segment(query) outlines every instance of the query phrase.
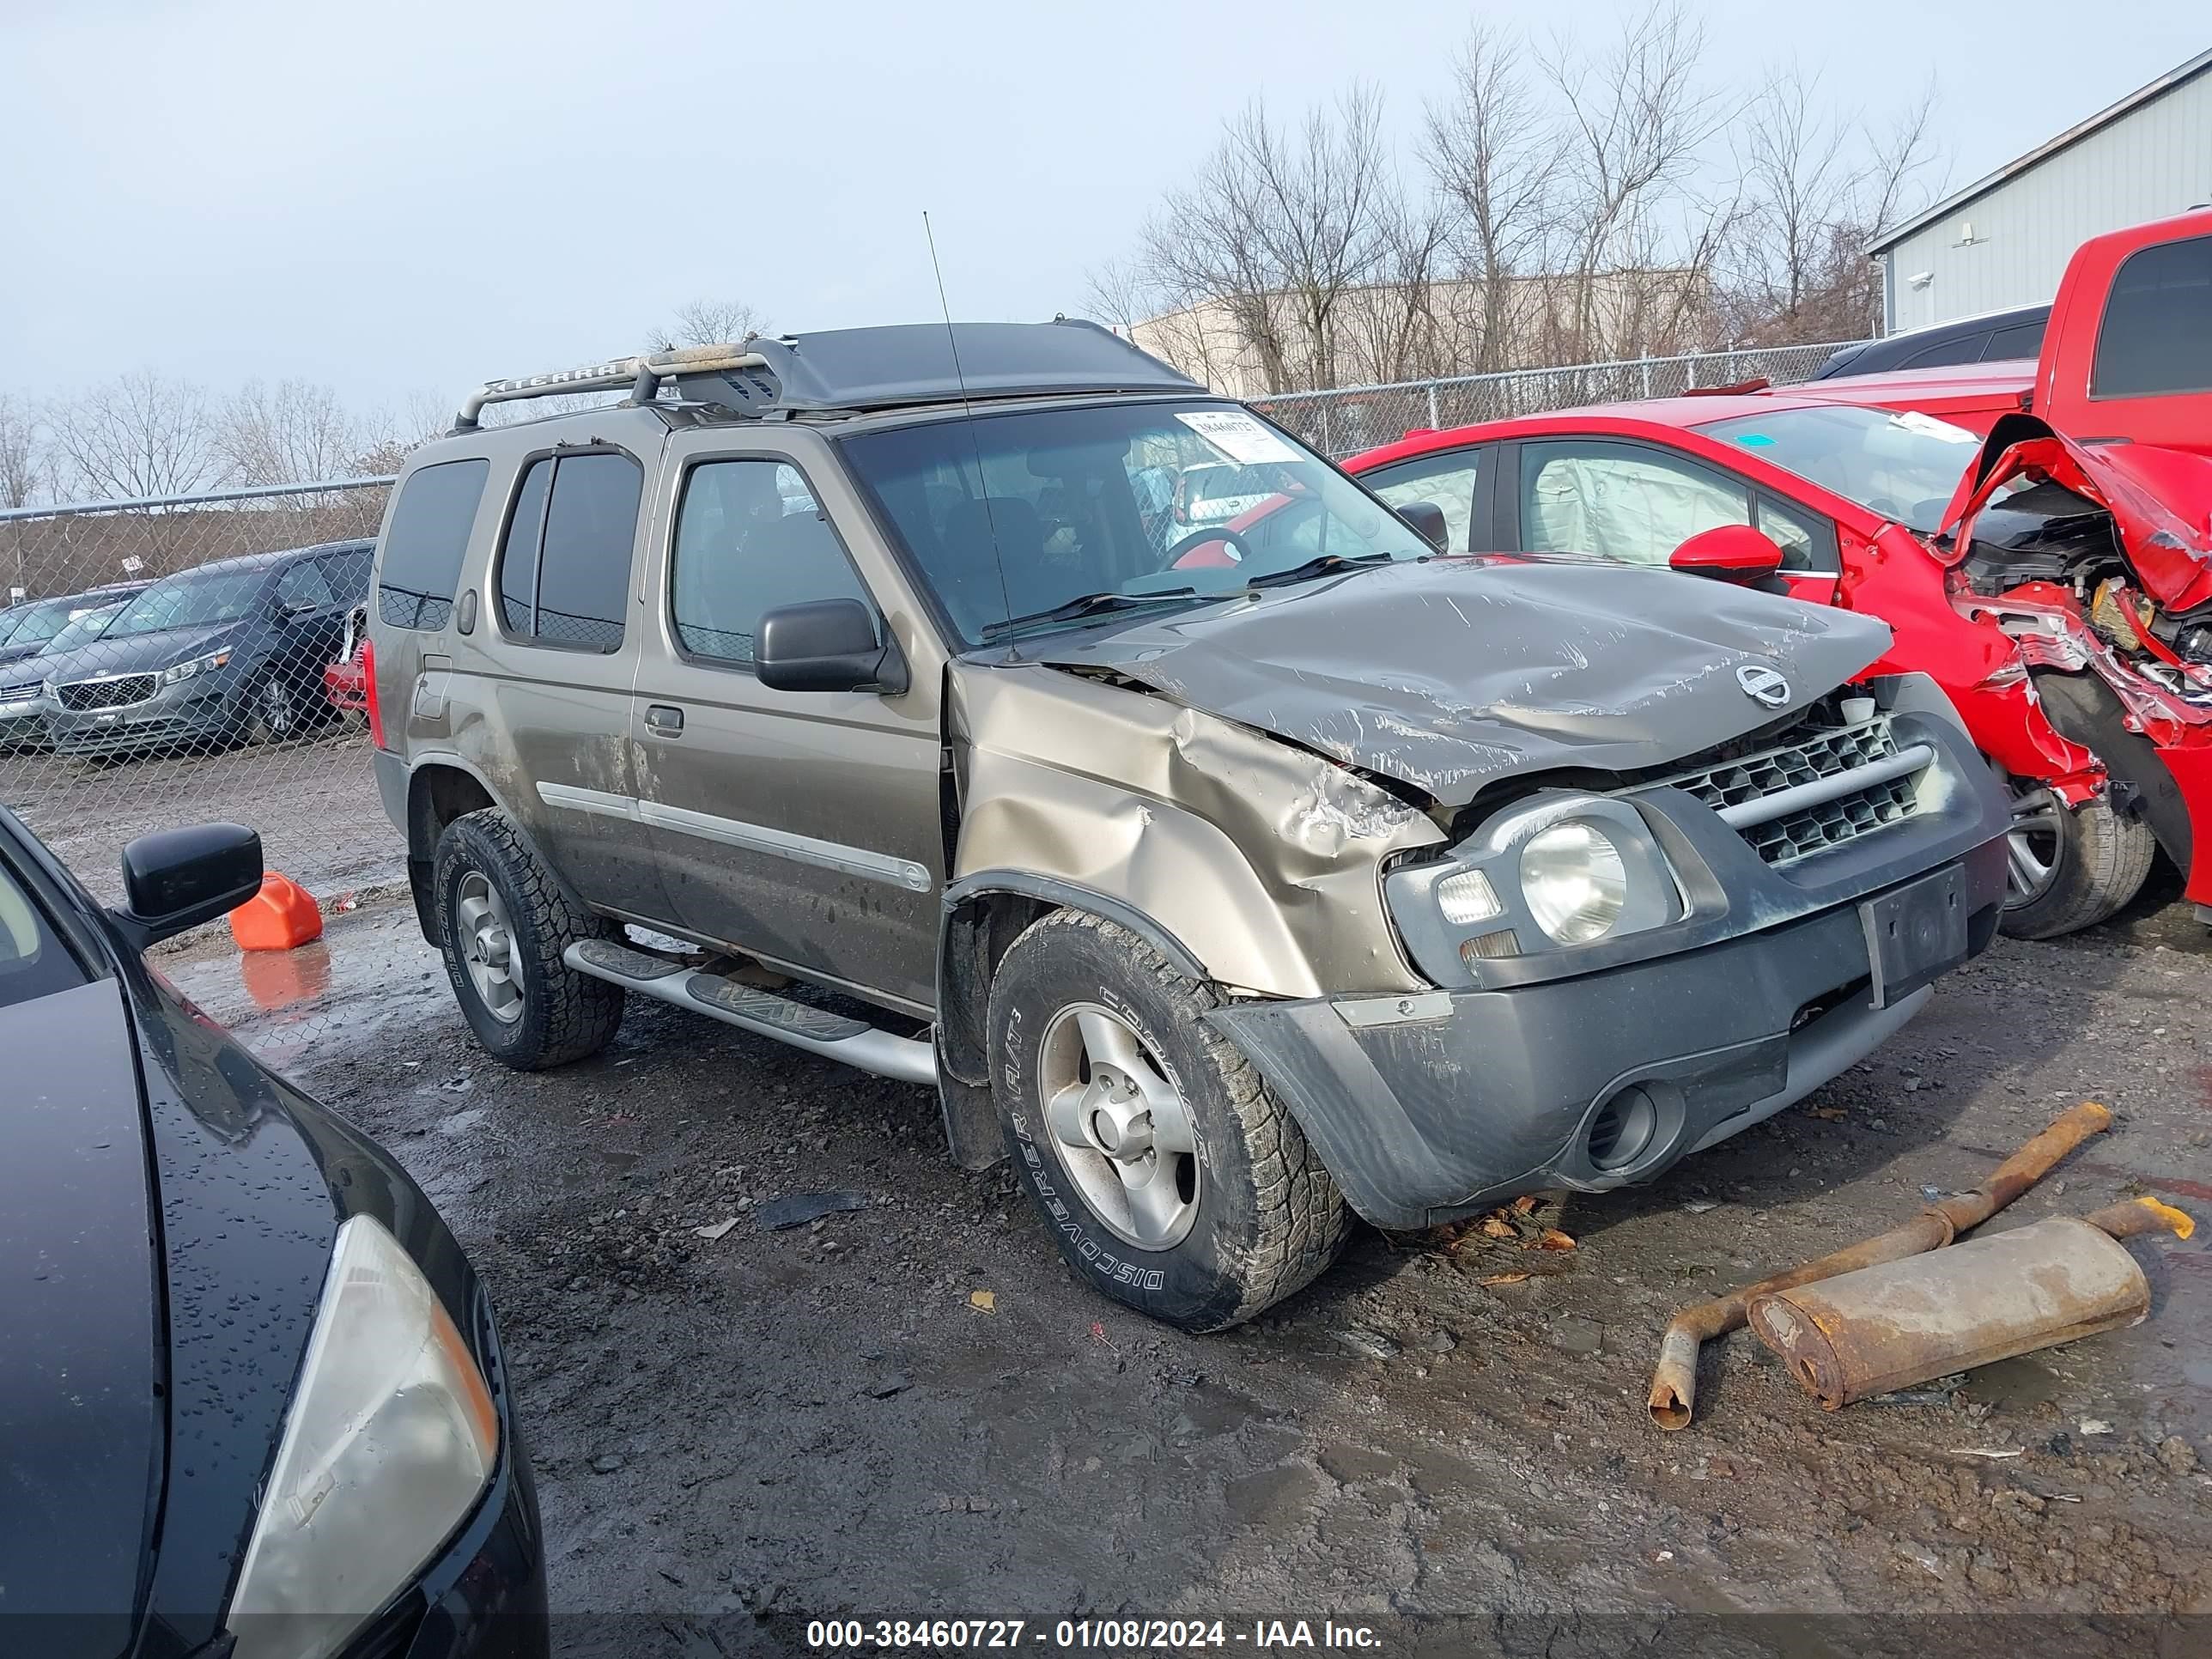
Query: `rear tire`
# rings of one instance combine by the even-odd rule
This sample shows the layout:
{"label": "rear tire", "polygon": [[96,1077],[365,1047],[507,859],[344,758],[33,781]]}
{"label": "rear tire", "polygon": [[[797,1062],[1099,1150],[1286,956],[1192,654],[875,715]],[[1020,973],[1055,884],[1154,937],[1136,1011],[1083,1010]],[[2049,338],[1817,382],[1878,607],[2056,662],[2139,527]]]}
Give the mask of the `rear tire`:
{"label": "rear tire", "polygon": [[2117,811],[2105,796],[2070,810],[2046,788],[2025,780],[2014,780],[2014,830],[2008,839],[2008,896],[1999,925],[2007,936],[2025,939],[2055,939],[2106,920],[2134,898],[2148,875],[2158,848],[2153,829],[2141,817]]}
{"label": "rear tire", "polygon": [[1255,1067],[1202,1017],[1225,1000],[1218,988],[1186,977],[1137,934],[1095,915],[1064,909],[1039,919],[1010,945],[992,981],[988,1013],[994,1094],[1011,1154],[1061,1253],[1080,1276],[1107,1296],[1186,1331],[1216,1332],[1247,1320],[1308,1284],[1334,1261],[1349,1231],[1349,1214],[1334,1182]]}
{"label": "rear tire", "polygon": [[623,988],[574,971],[562,959],[567,946],[581,939],[609,936],[610,925],[574,906],[500,809],[486,808],[460,816],[447,826],[437,844],[433,870],[435,931],[457,1000],[480,1045],[514,1070],[534,1071],[567,1063],[598,1052],[612,1041],[623,1014]]}

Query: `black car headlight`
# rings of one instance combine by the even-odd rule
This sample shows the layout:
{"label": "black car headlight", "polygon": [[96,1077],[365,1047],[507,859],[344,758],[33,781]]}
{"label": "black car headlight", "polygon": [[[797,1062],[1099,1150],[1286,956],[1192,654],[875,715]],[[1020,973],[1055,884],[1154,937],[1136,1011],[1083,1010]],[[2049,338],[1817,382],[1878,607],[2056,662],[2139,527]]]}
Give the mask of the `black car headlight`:
{"label": "black car headlight", "polygon": [[403,1588],[474,1510],[496,1466],[500,1424],[491,1396],[466,1341],[412,1260],[380,1222],[358,1215],[341,1225],[313,1333],[228,1614],[237,1659],[324,1659]]}
{"label": "black car headlight", "polygon": [[1667,925],[1683,915],[1680,884],[1655,837],[1635,807],[1617,799],[1555,791],[1502,811],[1440,860],[1404,866],[1385,876],[1385,890],[1391,913],[1416,960],[1444,982],[1471,982],[1474,962],[1574,947]]}

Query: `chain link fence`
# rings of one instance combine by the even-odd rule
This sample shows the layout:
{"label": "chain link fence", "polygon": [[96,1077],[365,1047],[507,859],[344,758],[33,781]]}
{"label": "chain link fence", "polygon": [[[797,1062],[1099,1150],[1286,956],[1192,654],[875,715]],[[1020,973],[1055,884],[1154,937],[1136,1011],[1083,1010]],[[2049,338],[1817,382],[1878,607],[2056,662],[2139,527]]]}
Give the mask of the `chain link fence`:
{"label": "chain link fence", "polygon": [[1450,428],[1601,403],[1673,396],[1759,380],[1778,386],[1808,380],[1827,356],[1850,341],[1775,348],[1751,349],[1499,373],[1276,396],[1255,401],[1254,406],[1331,458],[1340,459],[1397,439],[1411,429]]}
{"label": "chain link fence", "polygon": [[[137,834],[214,817],[242,822],[261,832],[269,868],[289,875],[325,902],[399,880],[404,852],[375,796],[356,657],[373,538],[392,481],[380,478],[258,487],[188,496],[0,511],[0,800],[16,810],[97,892],[119,897],[118,852]],[[1761,378],[1779,385],[1807,378],[1835,346],[1820,344],[1577,366],[1279,396],[1256,406],[1340,459],[1419,427],[1447,427],[1593,402],[1668,395]]]}
{"label": "chain link fence", "polygon": [[326,902],[400,878],[404,854],[376,799],[355,660],[374,537],[391,481],[374,478],[237,489],[205,495],[0,513],[0,795],[100,896],[120,897],[119,851],[145,831],[212,819],[240,821],[262,834],[268,868],[289,875]]}

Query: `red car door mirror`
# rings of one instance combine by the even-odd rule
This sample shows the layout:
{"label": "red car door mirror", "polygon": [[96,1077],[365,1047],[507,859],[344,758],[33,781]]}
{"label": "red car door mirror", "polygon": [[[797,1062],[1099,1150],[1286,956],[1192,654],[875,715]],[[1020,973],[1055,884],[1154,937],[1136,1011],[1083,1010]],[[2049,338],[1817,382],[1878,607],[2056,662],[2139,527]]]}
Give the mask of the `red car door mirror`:
{"label": "red car door mirror", "polygon": [[1775,574],[1782,567],[1784,554],[1775,541],[1752,526],[1724,525],[1698,532],[1679,545],[1669,557],[1669,565],[1674,569],[1735,581],[1751,581]]}

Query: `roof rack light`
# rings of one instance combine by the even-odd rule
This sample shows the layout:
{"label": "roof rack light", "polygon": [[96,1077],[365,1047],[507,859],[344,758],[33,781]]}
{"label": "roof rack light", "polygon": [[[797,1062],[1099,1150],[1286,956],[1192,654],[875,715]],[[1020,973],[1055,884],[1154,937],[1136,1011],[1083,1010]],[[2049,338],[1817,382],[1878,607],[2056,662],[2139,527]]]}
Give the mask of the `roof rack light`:
{"label": "roof rack light", "polygon": [[489,404],[542,397],[629,389],[631,403],[641,404],[653,401],[664,377],[767,368],[766,358],[740,344],[721,343],[675,349],[649,355],[629,356],[557,371],[491,381],[469,396],[456,417],[455,431],[477,429],[483,408]]}

